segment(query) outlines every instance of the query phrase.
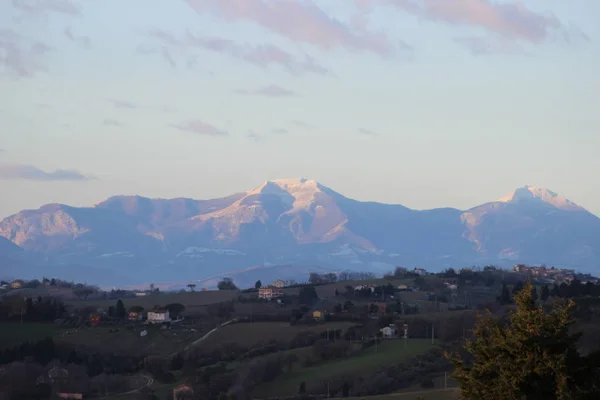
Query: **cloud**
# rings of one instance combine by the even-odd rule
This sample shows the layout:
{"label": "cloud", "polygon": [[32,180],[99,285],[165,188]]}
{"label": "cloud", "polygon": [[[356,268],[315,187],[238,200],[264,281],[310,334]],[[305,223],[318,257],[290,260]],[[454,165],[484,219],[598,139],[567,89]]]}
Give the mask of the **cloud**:
{"label": "cloud", "polygon": [[453,39],[455,42],[463,46],[473,55],[487,55],[494,54],[517,55],[521,55],[525,54],[524,49],[517,43],[513,41],[501,38],[493,37],[462,37]]}
{"label": "cloud", "polygon": [[315,126],[311,124],[298,120],[294,120],[290,121],[290,123],[295,126],[302,129],[311,129],[315,128]]}
{"label": "cloud", "polygon": [[381,33],[367,31],[365,24],[346,24],[341,21],[330,16],[321,9],[314,0],[303,1],[297,0],[276,1],[254,0],[186,0],[187,4],[199,14],[209,13],[225,21],[233,22],[238,21],[249,21],[298,43],[306,43],[325,50],[330,50],[337,47],[353,50],[362,50],[384,55],[394,53],[394,46],[388,37]]}
{"label": "cloud", "polygon": [[246,90],[240,89],[233,92],[243,95],[254,95],[270,97],[293,97],[298,96],[296,92],[281,87],[277,85],[272,84],[270,85],[264,86],[257,88],[253,90]]}
{"label": "cloud", "polygon": [[456,25],[461,25],[477,27],[501,36],[506,39],[518,40],[535,44],[541,43],[549,37],[552,31],[563,30],[564,26],[553,14],[546,15],[535,12],[526,7],[522,1],[506,1],[502,2],[487,0],[354,0],[360,5],[390,5],[424,19]]}
{"label": "cloud", "polygon": [[49,172],[44,171],[32,165],[16,164],[0,164],[0,179],[11,180],[23,180],[46,181],[85,181],[95,179],[95,178],[81,174],[80,172],[73,170],[64,170],[60,169]]}
{"label": "cloud", "polygon": [[139,107],[135,104],[127,101],[118,100],[110,99],[108,101],[113,104],[116,108],[127,109],[135,109]]}
{"label": "cloud", "polygon": [[262,143],[265,141],[264,137],[261,136],[252,131],[249,131],[246,136],[247,139],[256,143]]}
{"label": "cloud", "polygon": [[65,36],[70,40],[79,44],[88,49],[91,48],[91,41],[89,37],[85,36],[75,36],[72,32],[71,28],[67,27],[64,31]]}
{"label": "cloud", "polygon": [[195,34],[187,30],[183,36],[179,37],[160,29],[154,29],[149,32],[148,37],[155,42],[151,44],[144,44],[138,47],[138,51],[143,54],[158,54],[174,68],[178,65],[176,59],[182,56],[189,60],[189,52],[195,50],[202,50],[222,54],[262,68],[266,68],[275,65],[279,66],[291,73],[297,75],[305,73],[312,73],[326,75],[331,73],[328,69],[319,64],[315,59],[306,54],[302,57],[298,57],[276,46],[268,44],[254,45],[246,43],[240,44],[228,39],[216,36],[210,36]]}
{"label": "cloud", "polygon": [[221,136],[227,136],[230,134],[228,132],[220,129],[212,125],[199,120],[189,120],[178,124],[171,124],[172,127],[182,131],[186,131],[201,135],[214,136],[214,137]]}
{"label": "cloud", "polygon": [[379,136],[380,134],[371,130],[364,128],[359,128],[358,131],[359,134],[369,136]]}
{"label": "cloud", "polygon": [[9,29],[0,29],[0,73],[4,72],[13,77],[30,77],[41,71],[46,69],[44,64],[45,58],[45,54],[54,49],[40,41],[30,41],[21,36],[13,30]]}
{"label": "cloud", "polygon": [[75,3],[69,0],[12,0],[12,4],[14,8],[26,14],[34,16],[47,14],[53,12],[73,16],[80,16],[81,12],[80,7]]}
{"label": "cloud", "polygon": [[289,132],[287,129],[283,128],[273,128],[271,132],[273,134],[285,134]]}
{"label": "cloud", "polygon": [[103,124],[106,126],[123,127],[124,125],[124,124],[116,120],[112,119],[104,119]]}

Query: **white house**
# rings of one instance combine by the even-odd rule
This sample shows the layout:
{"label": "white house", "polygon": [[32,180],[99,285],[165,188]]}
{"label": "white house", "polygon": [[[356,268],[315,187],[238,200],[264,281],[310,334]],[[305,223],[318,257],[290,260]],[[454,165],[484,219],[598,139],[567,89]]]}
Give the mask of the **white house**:
{"label": "white house", "polygon": [[380,329],[384,338],[392,338],[396,337],[396,327],[392,325]]}
{"label": "white house", "polygon": [[170,315],[168,310],[164,309],[158,309],[153,311],[149,311],[147,314],[147,319],[148,323],[155,324],[167,322],[171,321]]}
{"label": "white house", "polygon": [[285,286],[285,281],[279,279],[274,282],[273,282],[272,286],[278,288],[284,288]]}

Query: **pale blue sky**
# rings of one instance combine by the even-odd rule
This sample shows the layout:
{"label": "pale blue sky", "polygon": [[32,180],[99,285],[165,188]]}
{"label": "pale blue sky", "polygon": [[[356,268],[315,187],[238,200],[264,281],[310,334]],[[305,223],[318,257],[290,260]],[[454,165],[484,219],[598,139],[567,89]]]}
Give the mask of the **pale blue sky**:
{"label": "pale blue sky", "polygon": [[0,0],[0,217],[51,202],[88,206],[114,194],[138,194],[151,197],[212,198],[250,189],[277,177],[307,177],[318,181],[352,198],[402,204],[416,209],[450,206],[464,209],[496,199],[525,183],[550,188],[600,215],[600,113],[598,109],[600,86],[600,2],[593,0],[525,0],[518,2],[483,0],[100,0]]}

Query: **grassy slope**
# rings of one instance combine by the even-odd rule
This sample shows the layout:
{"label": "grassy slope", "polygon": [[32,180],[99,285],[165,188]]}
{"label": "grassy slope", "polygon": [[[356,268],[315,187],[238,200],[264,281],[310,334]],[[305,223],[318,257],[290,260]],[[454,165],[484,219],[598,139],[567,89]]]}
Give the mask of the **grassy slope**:
{"label": "grassy slope", "polygon": [[26,323],[22,324],[18,323],[8,323],[4,322],[0,324],[0,349],[8,348],[19,345],[24,342],[41,340],[49,336],[54,336],[58,330],[54,324],[32,323]]}
{"label": "grassy slope", "polygon": [[374,372],[383,367],[396,364],[414,356],[425,352],[432,347],[430,340],[413,339],[408,341],[408,346],[404,349],[404,341],[398,340],[385,342],[377,348],[372,347],[351,358],[341,359],[304,368],[297,368],[281,376],[273,382],[259,387],[255,392],[256,396],[281,395],[292,395],[296,393],[301,382],[305,381],[309,390],[312,383],[323,382],[334,377],[357,372],[364,375]]}

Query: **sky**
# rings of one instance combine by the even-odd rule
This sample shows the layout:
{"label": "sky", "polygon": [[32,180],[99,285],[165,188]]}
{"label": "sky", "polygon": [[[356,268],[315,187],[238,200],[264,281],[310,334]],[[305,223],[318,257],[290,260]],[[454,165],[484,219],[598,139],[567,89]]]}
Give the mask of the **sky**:
{"label": "sky", "polygon": [[466,209],[498,198],[527,183],[554,190],[600,216],[600,113],[598,107],[600,56],[600,1],[590,0],[103,0],[0,0],[0,218],[51,202],[87,207],[115,194],[206,199],[249,190],[269,179],[299,177],[311,178],[353,199],[402,204],[419,210],[447,206]]}

